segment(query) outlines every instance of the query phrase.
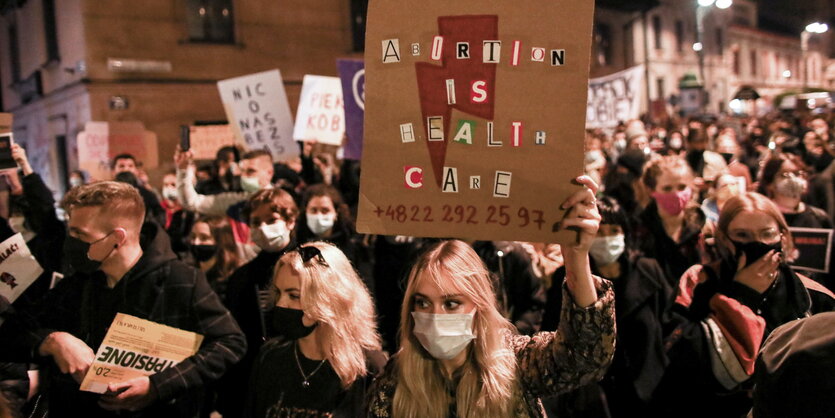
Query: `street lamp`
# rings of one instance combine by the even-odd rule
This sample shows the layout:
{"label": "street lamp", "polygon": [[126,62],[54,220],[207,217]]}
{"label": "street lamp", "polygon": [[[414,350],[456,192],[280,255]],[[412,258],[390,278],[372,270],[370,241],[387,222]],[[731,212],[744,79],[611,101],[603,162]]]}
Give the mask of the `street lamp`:
{"label": "street lamp", "polygon": [[699,76],[703,85],[707,85],[704,74],[704,46],[703,42],[704,28],[704,19],[711,6],[714,6],[719,9],[727,9],[733,4],[733,0],[697,0],[698,6],[696,10],[696,43],[693,44],[693,49],[697,54],[699,70]]}
{"label": "street lamp", "polygon": [[808,62],[807,58],[808,48],[808,44],[810,37],[814,34],[822,34],[828,31],[828,26],[826,23],[814,22],[807,25],[801,35],[801,46],[803,65],[803,90],[807,89],[808,81]]}

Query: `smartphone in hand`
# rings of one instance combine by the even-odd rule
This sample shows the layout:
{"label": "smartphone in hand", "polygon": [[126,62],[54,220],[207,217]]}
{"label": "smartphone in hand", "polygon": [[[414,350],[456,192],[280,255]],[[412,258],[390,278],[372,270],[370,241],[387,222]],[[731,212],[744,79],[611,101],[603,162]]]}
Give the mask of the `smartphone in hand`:
{"label": "smartphone in hand", "polygon": [[188,151],[190,148],[190,127],[185,125],[181,126],[180,148],[182,152]]}

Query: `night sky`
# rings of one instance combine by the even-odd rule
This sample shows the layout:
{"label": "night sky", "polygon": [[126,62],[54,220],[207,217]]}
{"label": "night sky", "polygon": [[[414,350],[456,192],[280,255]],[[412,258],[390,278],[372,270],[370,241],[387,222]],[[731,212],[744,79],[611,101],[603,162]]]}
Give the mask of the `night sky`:
{"label": "night sky", "polygon": [[759,7],[761,18],[769,21],[772,23],[783,25],[795,32],[799,33],[807,24],[816,21],[826,22],[831,24],[835,23],[833,16],[835,9],[835,0],[759,0],[760,7]]}

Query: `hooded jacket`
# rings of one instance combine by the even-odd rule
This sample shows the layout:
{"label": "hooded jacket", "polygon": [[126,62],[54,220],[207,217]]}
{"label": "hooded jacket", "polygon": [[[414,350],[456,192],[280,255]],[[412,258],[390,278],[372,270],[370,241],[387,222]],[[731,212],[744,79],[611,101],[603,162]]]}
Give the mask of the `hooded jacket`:
{"label": "hooded jacket", "polygon": [[159,225],[149,222],[143,226],[140,243],[144,253],[134,266],[111,289],[107,287],[104,273],[76,274],[61,281],[39,304],[7,320],[0,329],[0,360],[39,361],[53,371],[47,381],[50,417],[72,416],[99,417],[118,416],[100,408],[97,403],[100,394],[79,391],[79,385],[68,375],[60,374],[54,366],[54,360],[37,356],[39,346],[50,333],[58,331],[67,332],[82,340],[96,352],[117,312],[204,335],[204,339],[197,353],[171,368],[150,376],[150,382],[158,396],[157,401],[141,411],[117,415],[135,417],[198,417],[203,385],[218,378],[245,353],[246,342],[237,324],[212,290],[201,272],[177,260],[171,249],[168,237]]}

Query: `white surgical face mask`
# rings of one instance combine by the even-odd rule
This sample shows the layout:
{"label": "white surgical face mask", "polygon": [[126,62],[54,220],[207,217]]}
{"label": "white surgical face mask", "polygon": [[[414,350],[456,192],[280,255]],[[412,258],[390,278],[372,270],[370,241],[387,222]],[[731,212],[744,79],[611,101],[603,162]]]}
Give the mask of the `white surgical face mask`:
{"label": "white surgical face mask", "polygon": [[668,145],[671,149],[678,150],[682,148],[683,147],[683,143],[682,139],[678,137],[674,137],[669,140]]}
{"label": "white surgical face mask", "polygon": [[412,312],[414,323],[413,333],[424,348],[435,358],[441,360],[447,360],[455,358],[475,337],[472,332],[472,325],[475,313],[463,314],[436,314],[416,312]]}
{"label": "white surgical face mask", "polygon": [[313,233],[317,235],[321,235],[332,228],[335,222],[336,218],[335,213],[327,214],[314,214],[306,213],[306,222],[308,227]]}
{"label": "white surgical face mask", "polygon": [[805,178],[794,176],[790,176],[788,177],[780,177],[775,183],[775,189],[776,193],[789,198],[800,199],[806,192],[809,184]]}
{"label": "white surgical face mask", "polygon": [[162,197],[168,200],[174,201],[178,199],[178,196],[176,187],[164,187],[162,191]]}
{"label": "white surgical face mask", "polygon": [[83,182],[81,178],[75,177],[71,177],[69,180],[70,187],[77,187],[83,185]]}
{"label": "white surgical face mask", "polygon": [[620,139],[615,140],[615,147],[618,151],[622,151],[626,148],[627,144],[627,140],[622,138]]}
{"label": "white surgical face mask", "polygon": [[272,224],[262,223],[259,227],[251,229],[251,240],[264,251],[271,252],[276,252],[286,247],[289,243],[290,237],[290,233],[284,221],[279,220]]}
{"label": "white surgical face mask", "polygon": [[261,188],[259,181],[257,177],[251,177],[241,176],[240,179],[241,188],[246,192],[253,193],[259,191]]}
{"label": "white surgical face mask", "polygon": [[615,236],[595,237],[588,252],[598,265],[607,265],[613,263],[622,255],[625,250],[625,237],[623,234],[613,235]]}

